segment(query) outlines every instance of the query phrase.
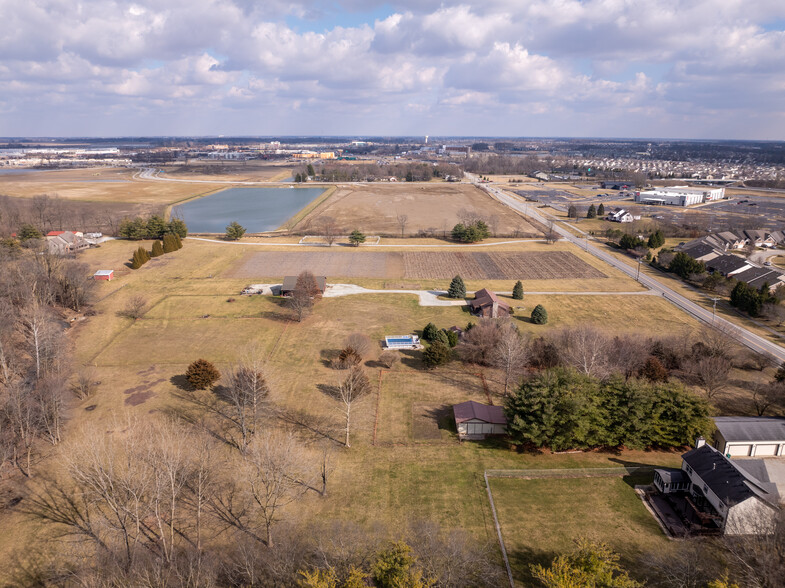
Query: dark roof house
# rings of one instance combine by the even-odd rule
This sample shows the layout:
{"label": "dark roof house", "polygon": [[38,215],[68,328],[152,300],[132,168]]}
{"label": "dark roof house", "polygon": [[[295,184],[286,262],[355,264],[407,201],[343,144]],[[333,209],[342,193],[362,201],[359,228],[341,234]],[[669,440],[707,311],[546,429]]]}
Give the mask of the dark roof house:
{"label": "dark roof house", "polygon": [[501,301],[495,293],[485,288],[476,292],[474,300],[468,300],[468,306],[473,313],[486,318],[497,318],[501,316],[508,316],[511,310],[509,305]]}
{"label": "dark roof house", "polygon": [[472,401],[467,401],[453,406],[454,417],[459,438],[464,439],[482,439],[489,435],[501,435],[506,434],[507,420],[502,407],[486,405]]}

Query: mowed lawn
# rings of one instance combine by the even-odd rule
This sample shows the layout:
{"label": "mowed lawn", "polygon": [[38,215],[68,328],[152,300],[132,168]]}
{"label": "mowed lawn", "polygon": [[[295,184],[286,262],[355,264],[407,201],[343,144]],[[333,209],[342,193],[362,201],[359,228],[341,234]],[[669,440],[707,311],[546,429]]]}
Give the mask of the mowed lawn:
{"label": "mowed lawn", "polygon": [[650,483],[650,478],[632,477],[556,479],[537,479],[493,478],[489,480],[505,544],[516,581],[523,586],[530,586],[532,582],[530,565],[537,564],[548,566],[555,556],[573,549],[575,539],[581,537],[609,543],[621,556],[623,563],[636,578],[636,562],[642,554],[650,552],[661,554],[676,547],[668,540],[653,517],[647,510],[633,488],[634,484]]}

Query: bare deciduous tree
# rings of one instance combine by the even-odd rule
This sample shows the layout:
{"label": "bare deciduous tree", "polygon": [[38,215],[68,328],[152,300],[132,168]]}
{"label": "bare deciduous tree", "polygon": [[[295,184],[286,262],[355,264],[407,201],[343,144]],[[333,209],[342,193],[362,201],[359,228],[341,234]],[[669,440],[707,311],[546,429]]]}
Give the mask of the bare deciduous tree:
{"label": "bare deciduous tree", "polygon": [[346,346],[355,350],[360,356],[364,358],[368,356],[372,349],[372,343],[369,337],[363,333],[356,332],[349,335],[346,340]]}
{"label": "bare deciduous tree", "polygon": [[461,357],[464,361],[481,365],[491,365],[493,354],[501,334],[499,326],[495,320],[483,318],[469,330],[465,332],[464,338],[458,348]]}
{"label": "bare deciduous tree", "polygon": [[753,406],[758,416],[763,416],[772,406],[776,406],[785,401],[785,382],[774,382],[766,384],[757,383],[752,386],[752,398]]}
{"label": "bare deciduous tree", "polygon": [[360,366],[356,365],[349,368],[348,374],[343,378],[339,382],[335,389],[335,396],[342,404],[342,410],[345,420],[345,446],[350,448],[350,433],[352,422],[352,412],[358,402],[371,392],[371,387],[370,382],[367,376]]}
{"label": "bare deciduous tree", "polygon": [[591,326],[581,325],[576,327],[563,330],[558,337],[561,343],[560,354],[564,361],[582,373],[596,377],[604,377],[609,371],[609,356],[612,345],[612,339],[605,333]]}
{"label": "bare deciduous tree", "polygon": [[78,371],[75,376],[71,386],[71,389],[75,396],[80,399],[85,399],[92,395],[95,391],[98,384],[96,370],[90,366],[82,366]]}
{"label": "bare deciduous tree", "polygon": [[401,234],[401,238],[404,238],[405,229],[408,222],[408,215],[401,213],[397,213],[396,218]]}
{"label": "bare deciduous tree", "polygon": [[122,310],[118,312],[118,315],[127,318],[135,320],[141,318],[146,311],[147,303],[147,299],[141,295],[135,295],[128,300]]}
{"label": "bare deciduous tree", "polygon": [[257,351],[251,351],[246,354],[245,358],[226,375],[226,385],[222,390],[222,397],[228,404],[228,414],[231,421],[239,431],[239,438],[235,444],[241,451],[245,451],[252,437],[258,432],[263,416],[263,409],[267,401],[270,391],[270,368]]}
{"label": "bare deciduous tree", "polygon": [[692,364],[691,369],[699,386],[705,391],[706,395],[709,399],[713,398],[719,392],[726,388],[729,382],[729,375],[732,365],[726,358],[718,356],[709,356],[697,359]]}
{"label": "bare deciduous tree", "polygon": [[502,370],[504,385],[504,395],[507,396],[511,384],[520,379],[525,370],[528,358],[528,349],[527,342],[515,326],[508,321],[501,326],[499,336],[491,354],[491,361],[494,366]]}
{"label": "bare deciduous tree", "polygon": [[310,313],[313,307],[315,299],[321,296],[321,292],[314,276],[310,271],[303,271],[298,276],[294,289],[288,298],[287,305],[293,312],[297,321],[300,322]]}
{"label": "bare deciduous tree", "polygon": [[338,236],[339,228],[334,218],[327,216],[319,217],[319,228],[328,246],[332,246]]}
{"label": "bare deciduous tree", "polygon": [[382,365],[388,369],[391,369],[400,359],[399,354],[394,351],[388,350],[381,353],[379,357],[379,361]]}

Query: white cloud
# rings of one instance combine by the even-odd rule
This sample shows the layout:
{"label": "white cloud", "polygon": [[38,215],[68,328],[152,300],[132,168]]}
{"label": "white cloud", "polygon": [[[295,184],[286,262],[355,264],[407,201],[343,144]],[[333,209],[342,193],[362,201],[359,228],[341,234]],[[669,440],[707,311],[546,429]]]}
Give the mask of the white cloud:
{"label": "white cloud", "polygon": [[[656,117],[652,125],[662,134],[687,135],[725,128],[753,136],[785,133],[785,1],[769,0],[473,0],[451,5],[435,0],[384,2],[380,0],[270,0],[263,3],[245,0],[0,0],[0,125],[7,133],[86,134],[92,130],[71,125],[93,125],[103,133],[131,117],[135,133],[173,133],[171,112],[179,112],[178,123],[206,129],[215,119],[231,120],[245,133],[286,132],[327,132],[414,133],[424,125],[452,125],[452,133],[525,134],[535,121],[540,134],[587,134],[595,128],[626,128],[634,135],[641,116]],[[47,108],[56,106],[85,116],[41,116]],[[734,125],[706,125],[706,115]],[[255,107],[261,115],[244,125]],[[254,129],[253,120],[266,121]]]}

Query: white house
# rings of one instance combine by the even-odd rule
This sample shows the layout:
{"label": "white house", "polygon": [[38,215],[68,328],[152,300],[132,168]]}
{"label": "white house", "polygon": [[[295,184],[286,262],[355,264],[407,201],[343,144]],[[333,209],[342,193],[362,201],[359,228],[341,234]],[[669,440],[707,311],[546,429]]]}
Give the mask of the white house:
{"label": "white house", "polygon": [[640,216],[635,217],[630,213],[624,209],[616,209],[607,214],[606,219],[613,222],[626,223],[632,222],[635,220],[640,220]]}
{"label": "white house", "polygon": [[701,438],[696,448],[684,454],[680,473],[669,470],[655,470],[655,485],[662,494],[680,494],[683,499],[684,516],[694,522],[698,522],[703,529],[712,529],[726,535],[768,534],[772,532],[778,509],[778,495],[771,492],[771,485],[764,484],[737,466]]}
{"label": "white house", "polygon": [[506,435],[507,420],[502,407],[486,405],[471,401],[453,405],[454,416],[458,433],[460,439],[483,439],[489,435]]}

